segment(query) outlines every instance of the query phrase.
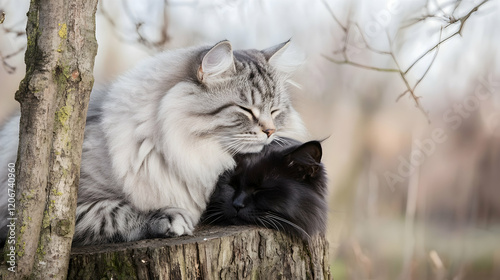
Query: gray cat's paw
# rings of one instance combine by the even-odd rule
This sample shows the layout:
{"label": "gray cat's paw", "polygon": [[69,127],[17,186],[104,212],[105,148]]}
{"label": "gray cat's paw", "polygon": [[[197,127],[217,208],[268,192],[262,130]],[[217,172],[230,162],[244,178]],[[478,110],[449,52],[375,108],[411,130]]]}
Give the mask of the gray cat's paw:
{"label": "gray cat's paw", "polygon": [[178,208],[163,208],[153,212],[149,214],[148,228],[148,235],[151,237],[172,237],[184,235],[191,235],[195,225],[191,214],[187,210]]}

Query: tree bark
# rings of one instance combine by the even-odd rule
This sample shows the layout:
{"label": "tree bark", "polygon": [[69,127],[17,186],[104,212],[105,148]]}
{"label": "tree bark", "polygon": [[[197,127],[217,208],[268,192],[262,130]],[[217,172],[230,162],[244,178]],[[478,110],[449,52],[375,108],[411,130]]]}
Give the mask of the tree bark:
{"label": "tree bark", "polygon": [[228,279],[331,279],[328,260],[328,245],[324,237],[316,237],[308,244],[299,239],[290,237],[280,232],[261,228],[242,226],[230,227],[206,227],[195,232],[194,236],[174,238],[146,240],[124,244],[113,244],[101,246],[74,248],[71,256],[68,279]]}
{"label": "tree bark", "polygon": [[31,0],[28,16],[27,31],[28,42],[25,56],[26,74],[15,97],[21,104],[20,139],[16,167],[16,262],[16,273],[3,273],[4,278],[65,279],[74,229],[77,190],[86,113],[91,90],[93,85],[93,69],[97,46],[95,35],[95,16],[97,0]]}

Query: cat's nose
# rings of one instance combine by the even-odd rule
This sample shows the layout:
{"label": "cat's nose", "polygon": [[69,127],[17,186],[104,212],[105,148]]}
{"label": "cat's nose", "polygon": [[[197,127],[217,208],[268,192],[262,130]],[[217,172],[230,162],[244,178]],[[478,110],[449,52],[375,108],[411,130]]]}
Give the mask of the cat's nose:
{"label": "cat's nose", "polygon": [[237,210],[239,210],[245,207],[245,198],[246,196],[244,192],[241,192],[233,201],[233,207]]}
{"label": "cat's nose", "polygon": [[233,206],[236,210],[240,210],[245,207],[245,203],[244,205],[243,201],[236,200],[234,201],[233,202]]}
{"label": "cat's nose", "polygon": [[275,134],[276,129],[264,129],[262,131],[268,136],[266,137],[270,137],[274,132]]}

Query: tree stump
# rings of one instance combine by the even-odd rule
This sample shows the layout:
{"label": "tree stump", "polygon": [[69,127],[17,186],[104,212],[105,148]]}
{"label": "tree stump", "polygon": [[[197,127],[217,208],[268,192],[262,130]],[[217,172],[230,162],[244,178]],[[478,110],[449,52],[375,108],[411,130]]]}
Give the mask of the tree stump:
{"label": "tree stump", "polygon": [[328,244],[323,237],[316,237],[308,243],[277,231],[249,226],[211,227],[206,226],[195,231],[194,235],[174,238],[143,240],[136,242],[74,248],[71,255],[68,279],[216,279],[331,279],[328,260]]}

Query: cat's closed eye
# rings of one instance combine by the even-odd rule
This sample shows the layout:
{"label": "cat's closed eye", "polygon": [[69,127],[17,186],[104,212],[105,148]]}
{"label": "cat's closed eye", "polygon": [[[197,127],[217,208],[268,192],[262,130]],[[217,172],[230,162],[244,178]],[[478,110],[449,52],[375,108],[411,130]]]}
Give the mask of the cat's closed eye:
{"label": "cat's closed eye", "polygon": [[241,109],[245,115],[246,115],[251,119],[254,121],[258,121],[258,117],[255,112],[251,109],[240,105],[238,105],[239,109]]}

